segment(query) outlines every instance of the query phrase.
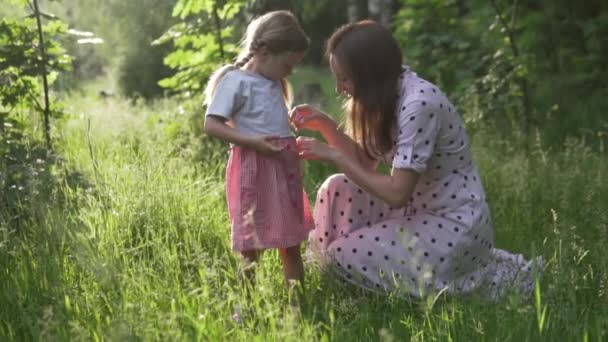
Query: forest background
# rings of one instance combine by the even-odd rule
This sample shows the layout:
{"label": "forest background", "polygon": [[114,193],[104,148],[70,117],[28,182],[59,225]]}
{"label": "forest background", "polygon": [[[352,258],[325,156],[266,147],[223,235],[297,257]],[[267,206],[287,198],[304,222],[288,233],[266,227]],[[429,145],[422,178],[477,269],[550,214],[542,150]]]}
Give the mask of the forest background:
{"label": "forest background", "polygon": [[[606,147],[608,140],[608,6],[605,1],[527,0],[140,0],[124,1],[62,0],[3,0],[0,9],[0,340],[94,339],[295,340],[605,340],[608,335],[608,258],[603,250],[608,243],[608,165]],[[239,327],[230,320],[233,305],[245,301],[234,279],[237,262],[229,247],[229,229],[223,190],[223,170],[228,146],[202,134],[202,90],[211,71],[234,58],[245,26],[255,16],[273,9],[292,9],[313,41],[310,50],[290,79],[296,92],[296,103],[313,102],[342,120],[341,105],[323,55],[323,42],[338,25],[365,18],[376,19],[392,30],[403,48],[406,63],[422,76],[441,87],[454,102],[465,121],[491,205],[496,232],[496,245],[531,257],[541,255],[547,261],[533,299],[510,295],[490,305],[478,297],[453,298],[440,295],[421,301],[369,294],[340,284],[310,264],[305,285],[308,304],[299,317],[285,309],[286,295],[276,254],[266,253],[259,268],[257,293],[247,306],[254,318]],[[326,165],[305,161],[306,189],[312,201],[319,183],[336,171]]]}

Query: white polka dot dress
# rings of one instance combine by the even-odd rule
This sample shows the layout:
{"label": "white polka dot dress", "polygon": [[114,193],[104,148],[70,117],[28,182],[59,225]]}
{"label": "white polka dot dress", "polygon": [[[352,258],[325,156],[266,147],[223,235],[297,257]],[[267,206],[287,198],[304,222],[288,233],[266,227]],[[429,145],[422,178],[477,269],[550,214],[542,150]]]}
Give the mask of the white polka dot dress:
{"label": "white polka dot dress", "polygon": [[348,281],[372,290],[397,290],[418,297],[430,292],[445,291],[452,293],[464,293],[484,287],[493,298],[504,289],[504,285],[517,281],[519,290],[529,291],[532,287],[531,265],[522,258],[494,248],[490,213],[478,172],[472,157],[468,140],[458,112],[436,86],[420,78],[405,67],[400,79],[395,147],[387,160],[395,168],[416,170],[420,176],[409,203],[405,208],[393,209],[379,199],[365,192],[343,175],[335,175],[326,180],[318,192],[314,211],[315,227],[309,235],[309,252],[336,271]]}

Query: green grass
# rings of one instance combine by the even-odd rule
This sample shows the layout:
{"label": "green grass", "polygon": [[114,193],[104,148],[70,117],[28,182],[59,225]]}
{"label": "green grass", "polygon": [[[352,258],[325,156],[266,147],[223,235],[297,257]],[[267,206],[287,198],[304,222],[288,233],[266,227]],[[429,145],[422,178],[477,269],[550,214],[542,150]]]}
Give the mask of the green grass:
{"label": "green grass", "polygon": [[[118,97],[101,100],[76,94],[67,100],[67,111],[74,114],[63,119],[55,131],[56,147],[63,160],[48,166],[58,183],[44,201],[19,202],[25,213],[16,224],[5,216],[0,216],[0,340],[193,340],[294,341],[445,340],[466,341],[605,340],[608,336],[608,258],[603,250],[608,244],[608,160],[605,153],[591,150],[586,143],[572,139],[561,149],[550,151],[537,144],[528,157],[509,141],[497,140],[490,130],[477,129],[471,139],[493,211],[497,246],[530,256],[541,255],[548,261],[535,299],[509,297],[494,304],[472,297],[414,301],[392,296],[373,295],[342,285],[312,265],[307,265],[306,295],[308,304],[298,319],[286,308],[287,294],[283,284],[279,259],[274,251],[265,253],[260,264],[255,295],[248,302],[239,291],[235,275],[237,262],[230,250],[229,229],[223,186],[224,146],[200,137],[198,107],[165,99],[150,106],[132,105]],[[323,165],[306,163],[307,189],[313,198],[315,188],[332,171]],[[230,318],[236,302],[249,308],[249,318],[243,327],[235,326]],[[298,82],[314,75],[309,69]]]}

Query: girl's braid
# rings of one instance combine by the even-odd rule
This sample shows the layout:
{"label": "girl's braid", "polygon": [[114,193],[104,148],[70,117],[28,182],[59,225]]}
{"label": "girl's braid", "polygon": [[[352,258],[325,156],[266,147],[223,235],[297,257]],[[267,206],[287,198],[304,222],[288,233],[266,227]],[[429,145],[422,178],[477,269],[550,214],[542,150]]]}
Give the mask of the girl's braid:
{"label": "girl's braid", "polygon": [[240,60],[238,61],[234,64],[235,68],[241,68],[249,62],[252,57],[253,57],[257,50],[263,46],[263,42],[261,42],[258,40],[254,40],[250,45],[248,54]]}

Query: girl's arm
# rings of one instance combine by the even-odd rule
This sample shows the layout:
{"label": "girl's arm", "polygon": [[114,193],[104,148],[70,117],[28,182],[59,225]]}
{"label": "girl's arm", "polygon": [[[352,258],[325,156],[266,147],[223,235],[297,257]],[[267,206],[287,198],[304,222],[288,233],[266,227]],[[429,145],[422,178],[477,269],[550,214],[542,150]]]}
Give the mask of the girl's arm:
{"label": "girl's arm", "polygon": [[211,115],[207,115],[205,119],[205,125],[204,130],[206,134],[217,138],[226,142],[232,143],[242,147],[253,149],[264,154],[270,154],[281,151],[282,149],[274,145],[271,140],[278,137],[268,135],[251,137],[243,135],[236,129],[227,125],[225,121],[222,118]]}
{"label": "girl's arm", "polygon": [[363,167],[357,159],[339,149],[327,145],[312,138],[304,138],[302,137],[298,139],[298,149],[303,159],[317,159],[335,164],[338,169],[359,186],[366,191],[383,200],[391,206],[395,208],[406,206],[412,194],[419,176],[417,172],[407,169],[393,169],[390,175],[384,175],[368,168]]}

